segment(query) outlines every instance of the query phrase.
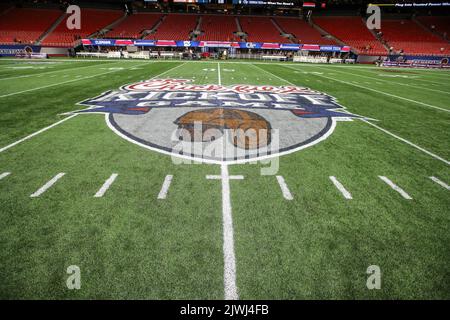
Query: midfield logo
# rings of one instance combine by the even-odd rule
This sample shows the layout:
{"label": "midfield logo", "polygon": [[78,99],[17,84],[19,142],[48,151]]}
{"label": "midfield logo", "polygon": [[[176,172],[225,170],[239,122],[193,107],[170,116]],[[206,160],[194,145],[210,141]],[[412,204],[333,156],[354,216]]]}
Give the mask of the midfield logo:
{"label": "midfield logo", "polygon": [[193,84],[184,79],[153,79],[125,86],[118,90],[106,92],[99,96],[79,103],[89,108],[72,113],[106,113],[106,122],[113,131],[129,141],[149,149],[181,158],[212,163],[240,163],[265,159],[297,151],[317,143],[327,138],[333,131],[338,120],[351,120],[360,116],[349,113],[330,96],[307,88],[294,86],[242,85],[225,86],[212,84],[204,85]]}

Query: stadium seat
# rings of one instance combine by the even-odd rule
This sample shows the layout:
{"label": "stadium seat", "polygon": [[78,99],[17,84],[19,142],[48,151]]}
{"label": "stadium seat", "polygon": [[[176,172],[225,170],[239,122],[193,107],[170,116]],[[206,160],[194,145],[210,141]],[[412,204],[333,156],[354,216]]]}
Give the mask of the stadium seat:
{"label": "stadium seat", "polygon": [[136,13],[129,16],[124,20],[116,26],[115,26],[113,30],[106,34],[106,37],[113,38],[131,38],[136,39],[141,37],[141,32],[144,30],[150,30],[157,22],[163,15],[160,14]]}
{"label": "stadium seat", "polygon": [[197,22],[197,15],[170,14],[165,17],[163,21],[156,31],[156,33],[147,36],[146,39],[167,40],[190,40],[190,33],[195,29]]}
{"label": "stadium seat", "polygon": [[234,16],[230,16],[204,15],[202,18],[201,30],[205,33],[197,37],[197,40],[222,41],[240,41],[238,37],[233,34],[234,31],[235,33],[238,29]]}
{"label": "stadium seat", "polygon": [[269,17],[240,17],[239,20],[243,31],[247,33],[248,36],[247,39],[248,42],[264,42],[285,43],[290,42],[288,39],[281,36],[279,31],[272,22]]}
{"label": "stadium seat", "polygon": [[[32,44],[46,31],[50,28],[53,23],[62,15],[62,11],[57,10],[37,9],[23,8],[15,8],[0,18],[0,43],[7,44],[21,43]],[[35,18],[39,16],[39,20]]]}
{"label": "stadium seat", "polygon": [[81,12],[81,29],[69,30],[66,25],[67,17],[57,26],[55,30],[48,35],[42,42],[43,45],[62,46],[71,46],[75,40],[88,36],[100,30],[117,20],[125,14],[122,11],[116,10],[82,9]]}
{"label": "stadium seat", "polygon": [[378,55],[387,55],[387,50],[375,36],[368,30],[361,17],[318,17],[313,20],[315,24],[341,41],[355,49],[359,54]]}
{"label": "stadium seat", "polygon": [[297,18],[278,18],[278,16],[275,20],[285,33],[292,34],[296,38],[299,43],[306,44],[336,44],[335,42],[329,39],[322,37],[319,31],[318,31],[311,26],[305,21]]}
{"label": "stadium seat", "polygon": [[410,20],[390,20],[386,19],[382,21],[381,30],[383,33],[383,37],[396,53],[402,50],[406,54],[438,55],[448,55],[450,52],[450,44],[437,36],[426,30],[415,22]]}
{"label": "stadium seat", "polygon": [[449,17],[437,17],[426,16],[422,17],[417,17],[417,20],[425,26],[431,30],[433,30],[445,38],[448,39],[450,34],[450,21]]}

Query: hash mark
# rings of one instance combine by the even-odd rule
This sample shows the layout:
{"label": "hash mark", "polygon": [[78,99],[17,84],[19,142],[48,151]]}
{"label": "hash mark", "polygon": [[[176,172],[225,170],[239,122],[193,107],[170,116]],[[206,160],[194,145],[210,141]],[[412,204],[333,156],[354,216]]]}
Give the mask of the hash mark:
{"label": "hash mark", "polygon": [[119,175],[115,173],[113,173],[105,182],[103,185],[94,196],[94,197],[98,198],[103,196],[110,187],[117,177]]}
{"label": "hash mark", "polygon": [[31,197],[38,197],[46,191],[51,187],[61,178],[66,174],[64,173],[58,173],[58,174],[45,184],[39,189],[34,193],[29,196]]}
{"label": "hash mark", "polygon": [[157,199],[166,199],[168,191],[169,188],[173,177],[173,175],[166,175],[166,176],[159,194]]}
{"label": "hash mark", "polygon": [[384,176],[379,176],[379,178],[385,182],[387,184],[394,190],[398,192],[402,197],[408,200],[410,200],[413,198],[401,188],[394,183],[388,178]]}
{"label": "hash mark", "polygon": [[334,176],[330,176],[329,178],[340,192],[341,192],[345,199],[353,199],[351,194],[345,188]]}
{"label": "hash mark", "polygon": [[5,172],[1,174],[0,175],[0,180],[1,180],[11,174],[10,172]]}
{"label": "hash mark", "polygon": [[281,176],[276,176],[278,182],[282,192],[283,196],[286,200],[293,200],[293,197],[283,177]]}
{"label": "hash mark", "polygon": [[[448,185],[444,182],[437,178],[433,176],[431,176],[430,179],[444,188],[448,190],[450,190],[450,186]],[[0,178],[1,180],[1,175]]]}

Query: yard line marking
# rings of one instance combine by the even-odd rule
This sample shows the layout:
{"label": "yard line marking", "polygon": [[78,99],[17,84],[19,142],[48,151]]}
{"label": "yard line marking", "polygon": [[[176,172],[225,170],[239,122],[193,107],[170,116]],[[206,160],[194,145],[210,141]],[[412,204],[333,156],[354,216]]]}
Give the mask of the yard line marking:
{"label": "yard line marking", "polygon": [[29,196],[31,197],[38,197],[46,191],[51,187],[61,178],[66,174],[64,173],[58,173],[58,174],[45,184],[39,189],[34,193]]}
{"label": "yard line marking", "polygon": [[110,187],[117,177],[119,175],[115,173],[113,173],[105,182],[103,185],[94,196],[94,197],[98,198],[103,196]]}
{"label": "yard line marking", "polygon": [[154,76],[151,78],[149,79],[153,79],[155,78],[163,75],[169,72],[179,68],[185,65],[188,62],[183,62],[185,63],[182,63],[163,72]]}
{"label": "yard line marking", "polygon": [[4,179],[6,177],[12,173],[8,172],[5,172],[1,174],[0,175],[0,180]]}
{"label": "yard line marking", "polygon": [[[71,115],[49,126],[27,136],[9,145],[2,148],[0,148],[0,153],[1,153],[15,146],[20,143],[25,141],[35,136],[52,128],[80,114],[77,113],[72,115]],[[159,76],[163,75],[172,70],[182,66],[186,64],[186,62],[181,64],[180,64],[152,77],[151,79],[153,79]]]}
{"label": "yard line marking", "polygon": [[[105,63],[107,64],[101,63],[96,63],[91,65],[78,67],[76,68],[69,68],[57,70],[55,70],[47,72],[36,73],[32,74],[19,76],[4,78],[0,78],[0,82],[2,80],[7,80],[23,78],[30,77],[34,76],[41,77],[44,75],[65,71],[69,71],[73,70],[78,71],[79,69],[86,68],[103,65],[107,65],[116,64],[120,62],[114,62],[112,63]],[[65,75],[62,77],[66,77],[69,75]]]}
{"label": "yard line marking", "polygon": [[398,192],[402,197],[408,200],[410,200],[413,198],[408,194],[401,188],[394,183],[388,178],[384,176],[379,176],[379,178],[385,182],[387,184],[394,190]]}
{"label": "yard line marking", "polygon": [[293,197],[283,177],[278,175],[277,174],[276,178],[281,189],[283,196],[286,200],[293,200]]}
{"label": "yard line marking", "polygon": [[[370,122],[365,119],[360,118],[359,120],[360,120],[374,127],[395,138],[421,151],[436,159],[441,161],[448,165],[450,165],[450,161],[447,160],[421,147],[393,133],[389,132],[389,131]],[[255,65],[255,67],[256,67],[269,74],[271,74],[281,80],[291,85],[296,86],[293,83],[274,74],[259,67]],[[285,67],[288,68],[290,67]],[[294,68],[289,68],[292,69]]]}
{"label": "yard line marking", "polygon": [[173,176],[174,175],[166,175],[166,176],[159,194],[157,198],[158,199],[166,199],[169,187],[170,187]]}
{"label": "yard line marking", "polygon": [[294,84],[287,80],[278,76],[275,74],[264,69],[260,67],[255,64],[251,64],[251,65],[260,70],[261,70],[266,73],[277,78],[278,79],[291,85],[295,86]]}
{"label": "yard line marking", "polygon": [[74,114],[72,115],[67,117],[49,126],[44,128],[25,137],[11,144],[0,149],[0,153],[1,153],[13,147],[18,144],[31,138],[54,127],[78,115],[79,114]]}
{"label": "yard line marking", "polygon": [[330,176],[329,178],[340,192],[341,192],[345,199],[353,199],[351,194],[345,188],[334,176]]}
{"label": "yard line marking", "polygon": [[[122,69],[118,70],[115,70],[109,71],[102,73],[96,74],[89,76],[83,77],[56,83],[39,87],[29,89],[21,91],[11,93],[3,95],[0,95],[0,98],[3,98],[20,94],[48,88],[65,84],[69,83],[88,79],[96,77],[103,75],[121,71],[125,70],[127,69]],[[143,65],[144,64],[140,64],[136,66]]]}
{"label": "yard line marking", "polygon": [[222,85],[221,76],[220,63],[217,63],[218,69],[218,84],[221,85]]}
{"label": "yard line marking", "polygon": [[223,242],[224,265],[224,290],[225,300],[238,300],[239,298],[236,283],[236,262],[234,248],[234,236],[232,215],[232,211],[230,191],[230,179],[243,179],[243,176],[230,176],[228,170],[228,165],[223,163],[221,166],[221,176],[207,175],[206,179],[221,179],[222,183],[222,200],[223,222],[223,236],[224,244]]}
{"label": "yard line marking", "polygon": [[[208,175],[205,177],[209,180],[221,180],[222,178],[222,176],[212,175]],[[233,175],[228,177],[231,179],[236,180],[242,180],[245,178],[241,175]]]}
{"label": "yard line marking", "polygon": [[[410,99],[392,94],[378,90],[353,83],[347,81],[336,79],[322,75],[314,74],[316,76],[321,77],[338,82],[346,84],[364,89],[395,98],[403,100],[410,102],[439,110],[446,112],[450,112],[450,110],[422,102],[411,99]],[[290,66],[285,66],[285,67],[293,70],[297,70],[296,68],[288,67]],[[321,67],[316,67],[319,68]]]}
{"label": "yard line marking", "polygon": [[[448,185],[444,182],[437,178],[437,177],[432,176],[428,178],[432,179],[431,180],[448,190],[450,190],[450,186]],[[1,175],[0,178],[1,180]]]}
{"label": "yard line marking", "polygon": [[[346,74],[359,77],[366,78],[373,80],[382,81],[387,83],[411,87],[414,88],[422,89],[437,92],[446,94],[450,94],[450,92],[443,91],[435,89],[432,89],[421,86],[412,85],[399,82],[391,81],[384,79],[378,79],[378,77],[375,77],[367,76],[355,73],[342,71],[341,70],[337,70],[333,69],[337,72],[339,72],[343,74]],[[369,82],[363,82],[366,84],[372,84]],[[325,69],[321,67],[316,67],[322,69],[324,69],[325,71]]]}
{"label": "yard line marking", "polygon": [[443,162],[448,165],[450,165],[450,161],[446,160],[443,158],[419,146],[411,142],[392,133],[387,130],[376,125],[364,119],[359,119],[362,121],[370,125],[399,140],[423,152],[434,158]]}

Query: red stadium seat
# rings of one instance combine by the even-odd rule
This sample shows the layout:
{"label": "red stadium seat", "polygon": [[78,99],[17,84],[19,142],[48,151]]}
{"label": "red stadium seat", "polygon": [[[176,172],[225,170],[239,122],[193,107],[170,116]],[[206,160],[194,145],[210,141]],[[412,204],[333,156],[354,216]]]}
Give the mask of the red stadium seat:
{"label": "red stadium seat", "polygon": [[150,35],[146,37],[146,39],[167,40],[190,40],[190,32],[194,30],[196,26],[198,17],[194,15],[170,14],[165,17],[163,21],[155,33]]}
{"label": "red stadium seat", "polygon": [[285,43],[290,41],[288,39],[281,36],[279,31],[272,22],[269,17],[240,17],[239,20],[243,31],[247,33],[248,36],[247,39],[248,42],[264,42]]}
{"label": "red stadium seat", "polygon": [[114,29],[108,33],[107,33],[106,37],[115,38],[131,38],[136,39],[141,37],[141,32],[144,30],[150,30],[157,22],[162,16],[161,14],[136,13],[129,16],[118,25],[114,27]]}
{"label": "red stadium seat", "polygon": [[63,13],[58,10],[34,9],[25,8],[23,9],[15,8],[0,18],[0,43],[8,44],[21,43],[33,44],[42,34],[50,28]]}
{"label": "red stadium seat", "polygon": [[202,18],[201,30],[205,33],[197,37],[197,40],[222,41],[240,41],[238,37],[233,34],[234,31],[235,33],[238,29],[234,16],[203,15]]}
{"label": "red stadium seat", "polygon": [[435,31],[443,36],[446,36],[447,40],[450,35],[450,21],[449,17],[435,17],[427,16],[425,17],[418,17],[417,20],[423,24],[425,26]]}
{"label": "red stadium seat", "polygon": [[302,44],[325,44],[323,45],[332,44],[336,44],[335,42],[329,39],[323,38],[319,31],[318,31],[311,26],[305,21],[297,18],[277,18],[275,19],[284,32],[294,35],[298,42]]}
{"label": "red stadium seat", "polygon": [[450,54],[450,45],[446,41],[426,30],[413,21],[409,20],[388,20],[382,20],[381,29],[383,33],[383,37],[394,50],[395,53],[401,50],[406,54],[427,55],[446,55]]}
{"label": "red stadium seat", "polygon": [[360,54],[377,55],[387,55],[387,50],[375,36],[368,30],[361,17],[318,17],[314,19],[314,23],[326,31],[354,49]]}
{"label": "red stadium seat", "polygon": [[123,11],[115,10],[83,9],[81,11],[81,29],[69,30],[66,25],[67,17],[57,26],[55,30],[48,35],[42,42],[43,45],[60,46],[72,46],[74,41],[80,38],[86,37],[98,31],[112,23],[124,15]]}

